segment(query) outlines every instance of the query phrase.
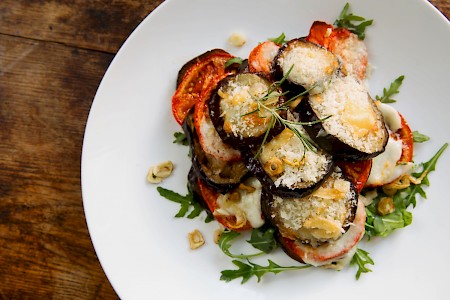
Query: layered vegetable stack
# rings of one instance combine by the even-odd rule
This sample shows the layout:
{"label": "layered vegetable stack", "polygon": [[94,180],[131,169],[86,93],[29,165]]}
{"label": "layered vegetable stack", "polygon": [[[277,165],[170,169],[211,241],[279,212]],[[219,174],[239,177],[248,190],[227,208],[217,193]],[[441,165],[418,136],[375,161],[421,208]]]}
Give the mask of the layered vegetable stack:
{"label": "layered vegetable stack", "polygon": [[[285,41],[284,36],[264,42],[254,48],[245,61],[219,49],[211,50],[186,63],[179,72],[176,91],[172,99],[172,108],[175,119],[181,125],[189,143],[192,166],[189,176],[189,183],[196,197],[209,210],[210,214],[229,231],[240,232],[262,227],[272,229],[277,242],[289,256],[302,263],[339,269],[348,264],[357,251],[357,245],[367,230],[370,235],[384,235],[374,227],[387,215],[399,212],[404,220],[408,203],[397,204],[394,195],[412,184],[420,186],[428,171],[412,177],[413,134],[404,118],[380,97],[375,100],[369,95],[365,80],[368,58],[362,32],[315,21],[310,29],[308,36]],[[372,21],[363,21],[363,29]],[[403,77],[396,80],[397,88]],[[345,19],[345,8],[341,20]]]}

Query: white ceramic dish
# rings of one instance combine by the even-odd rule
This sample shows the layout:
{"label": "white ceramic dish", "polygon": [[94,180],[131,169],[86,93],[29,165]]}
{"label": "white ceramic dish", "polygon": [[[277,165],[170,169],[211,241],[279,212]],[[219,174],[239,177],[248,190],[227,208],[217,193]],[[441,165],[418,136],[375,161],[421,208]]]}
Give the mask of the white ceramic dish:
{"label": "white ceramic dish", "polygon": [[[430,175],[431,186],[428,190],[428,200],[419,200],[413,214],[413,224],[384,239],[374,239],[363,246],[375,261],[372,273],[363,274],[359,281],[355,280],[356,267],[339,272],[316,269],[265,275],[259,285],[254,278],[242,286],[239,279],[228,283],[219,280],[221,270],[234,268],[230,260],[212,243],[212,235],[217,226],[199,219],[191,220],[173,218],[179,206],[159,196],[154,185],[147,184],[145,178],[148,167],[162,161],[171,160],[176,164],[175,173],[161,185],[181,193],[186,193],[186,177],[189,167],[187,148],[173,144],[173,132],[181,130],[171,115],[171,99],[178,70],[188,59],[213,48],[221,48],[244,58],[257,43],[285,32],[288,38],[305,36],[314,20],[334,21],[346,1],[324,0],[251,0],[245,1],[193,0],[189,1],[167,0],[145,19],[124,44],[108,70],[99,88],[90,113],[85,135],[82,160],[83,201],[89,230],[98,256],[107,276],[120,297],[124,299],[272,299],[306,299],[310,296],[335,299],[362,296],[366,299],[387,298],[442,299],[448,292],[448,271],[450,267],[450,240],[447,233],[449,211],[447,170],[450,166],[449,149],[441,158],[436,172]],[[383,88],[400,75],[406,75],[395,105],[409,121],[411,127],[431,136],[431,141],[416,147],[416,161],[423,161],[433,155],[441,145],[450,140],[449,96],[450,44],[450,23],[426,1],[417,0],[377,1],[353,0],[351,4],[352,12],[376,20],[367,31],[366,41],[370,52],[370,61],[374,68],[370,83],[372,95],[381,94]],[[187,233],[197,227],[207,238],[207,245],[195,251],[188,250]],[[247,44],[241,48],[233,48],[226,43],[231,32],[241,32],[247,36]],[[274,259],[280,265],[296,264],[279,250]]]}

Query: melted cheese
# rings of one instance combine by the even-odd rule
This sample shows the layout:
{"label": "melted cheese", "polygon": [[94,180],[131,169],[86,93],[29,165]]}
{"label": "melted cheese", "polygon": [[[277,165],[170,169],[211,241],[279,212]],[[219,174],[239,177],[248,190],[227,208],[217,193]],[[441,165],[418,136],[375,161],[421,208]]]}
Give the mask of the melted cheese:
{"label": "melted cheese", "polygon": [[389,183],[393,181],[397,178],[412,171],[413,165],[411,162],[398,164],[397,163],[401,156],[402,152],[402,140],[396,140],[391,137],[390,136],[384,152],[376,157],[372,161],[372,168],[368,179],[366,185],[370,186],[374,186],[383,185]]}
{"label": "melted cheese", "polygon": [[382,103],[378,100],[376,103],[383,116],[385,123],[390,131],[395,132],[401,128],[402,124],[400,116],[398,112],[390,105]]}
{"label": "melted cheese", "polygon": [[232,201],[230,198],[230,193],[223,195],[224,194],[219,195],[217,201],[219,208],[214,212],[221,215],[232,216],[236,216],[242,213],[247,220],[253,228],[257,228],[263,225],[265,221],[262,217],[261,204],[260,205],[261,195],[261,191],[262,187],[260,182],[254,178],[249,178],[244,184],[253,188],[254,189],[250,189],[238,188],[237,191],[239,193],[240,197],[239,201]]}

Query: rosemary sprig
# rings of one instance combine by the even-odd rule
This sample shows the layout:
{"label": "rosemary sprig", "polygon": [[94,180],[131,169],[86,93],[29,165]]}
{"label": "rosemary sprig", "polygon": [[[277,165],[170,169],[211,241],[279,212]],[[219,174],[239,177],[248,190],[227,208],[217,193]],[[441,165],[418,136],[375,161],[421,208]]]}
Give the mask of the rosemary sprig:
{"label": "rosemary sprig", "polygon": [[269,124],[265,133],[260,147],[254,157],[258,157],[262,150],[262,148],[268,137],[270,130],[274,128],[275,124],[277,123],[291,130],[299,139],[307,150],[316,151],[316,147],[310,139],[299,130],[296,126],[310,126],[322,122],[330,117],[330,116],[324,118],[313,122],[304,122],[290,121],[283,118],[279,113],[279,111],[287,111],[289,108],[289,104],[308,93],[315,88],[315,84],[309,89],[302,92],[292,97],[276,108],[270,108],[265,102],[270,98],[283,96],[289,93],[289,90],[281,93],[274,94],[288,77],[295,65],[292,65],[283,77],[278,81],[273,82],[265,95],[259,98],[254,98],[257,104],[257,108],[240,116],[243,117],[257,112],[260,118],[268,118],[261,115],[261,109],[263,109],[269,113],[270,113],[270,118]]}

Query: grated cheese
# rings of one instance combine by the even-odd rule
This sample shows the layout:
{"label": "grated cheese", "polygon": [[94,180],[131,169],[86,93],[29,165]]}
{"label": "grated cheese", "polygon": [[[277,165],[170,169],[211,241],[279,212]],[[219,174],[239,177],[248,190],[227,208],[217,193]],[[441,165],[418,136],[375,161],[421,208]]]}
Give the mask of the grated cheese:
{"label": "grated cheese", "polygon": [[[260,157],[263,167],[274,158],[276,158],[283,162],[283,171],[275,174],[266,171],[274,182],[276,187],[284,186],[291,189],[300,188],[305,188],[313,185],[325,176],[328,172],[331,161],[331,157],[319,149],[316,151],[305,151],[304,145],[296,135],[289,129],[285,129],[282,133],[273,138],[271,141],[264,145]],[[301,125],[294,126],[303,134],[307,136],[306,132]]]}
{"label": "grated cheese", "polygon": [[280,229],[281,235],[296,239],[308,240],[312,241],[319,240],[338,239],[344,231],[344,227],[349,225],[346,220],[350,214],[350,207],[355,204],[355,194],[349,182],[341,178],[341,172],[337,169],[322,185],[318,190],[310,195],[300,199],[284,199],[275,195],[272,205],[273,216],[277,224],[281,224]]}
{"label": "grated cheese", "polygon": [[325,49],[311,43],[297,41],[297,48],[294,44],[291,49],[286,49],[286,53],[279,58],[279,64],[285,77],[292,66],[292,69],[288,77],[288,80],[294,83],[302,86],[309,91],[310,94],[316,94],[324,91],[328,86],[331,79],[338,69],[339,65],[339,61],[335,55]]}
{"label": "grated cheese", "polygon": [[331,135],[335,136],[345,143],[365,153],[372,153],[381,150],[384,144],[384,123],[381,114],[373,103],[364,85],[352,77],[335,77],[330,86],[324,93],[310,96],[310,104],[313,109],[320,118],[330,117],[322,122],[324,129]]}

